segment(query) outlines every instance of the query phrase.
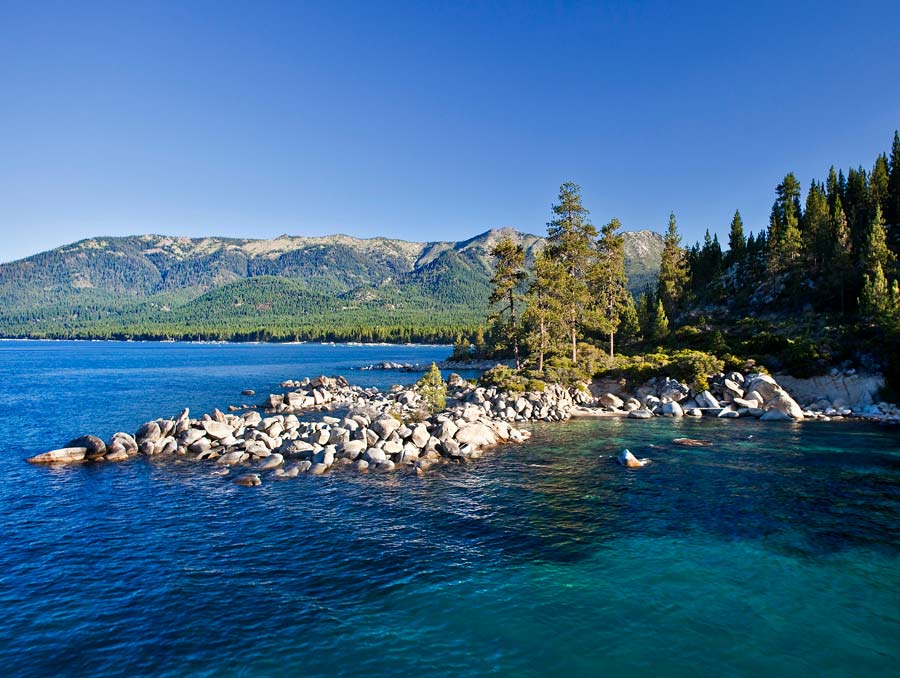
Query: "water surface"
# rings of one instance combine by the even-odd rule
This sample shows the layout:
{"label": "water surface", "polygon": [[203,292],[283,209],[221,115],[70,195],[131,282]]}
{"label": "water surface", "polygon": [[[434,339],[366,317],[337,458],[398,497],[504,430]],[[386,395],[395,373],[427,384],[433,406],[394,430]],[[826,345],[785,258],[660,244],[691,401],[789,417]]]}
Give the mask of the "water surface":
{"label": "water surface", "polygon": [[[21,459],[89,430],[107,434],[190,404],[195,412],[240,401],[243,387],[265,393],[283,379],[343,371],[358,383],[411,381],[415,375],[349,371],[351,367],[384,360],[422,362],[446,356],[447,348],[0,342],[0,435],[5,474],[0,496],[0,667],[10,676],[76,675],[255,676],[486,675],[890,675],[900,663],[900,437],[897,432],[859,424],[783,424],[748,421],[595,420],[531,426],[535,438],[523,446],[508,446],[467,467],[450,467],[428,476],[336,473],[240,489],[189,464],[157,460],[53,469],[29,466]],[[655,462],[643,470],[624,470],[612,458],[624,445]],[[710,448],[679,448],[670,442],[681,435],[713,440]]]}

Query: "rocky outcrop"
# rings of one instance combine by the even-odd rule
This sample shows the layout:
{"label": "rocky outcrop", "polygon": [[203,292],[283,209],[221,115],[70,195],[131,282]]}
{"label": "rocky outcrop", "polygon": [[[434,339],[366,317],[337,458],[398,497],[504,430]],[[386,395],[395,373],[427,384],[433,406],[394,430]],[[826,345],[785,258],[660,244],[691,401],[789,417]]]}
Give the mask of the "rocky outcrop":
{"label": "rocky outcrop", "polygon": [[879,395],[884,386],[884,378],[881,374],[860,373],[853,369],[840,370],[835,367],[829,374],[803,379],[782,375],[777,376],[780,384],[807,410],[829,417],[859,414],[866,416],[896,417],[900,416],[900,410],[894,405],[881,401]]}

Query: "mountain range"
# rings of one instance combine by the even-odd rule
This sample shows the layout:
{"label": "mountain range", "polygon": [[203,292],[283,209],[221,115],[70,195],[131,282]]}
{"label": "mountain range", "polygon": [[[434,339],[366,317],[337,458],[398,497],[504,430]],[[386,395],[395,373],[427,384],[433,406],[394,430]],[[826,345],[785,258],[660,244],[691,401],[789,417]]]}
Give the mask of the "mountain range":
{"label": "mountain range", "polygon": [[[193,238],[153,235],[90,238],[0,266],[0,336],[8,337],[270,339],[441,341],[484,323],[492,269],[491,248],[506,234],[522,245],[530,259],[544,243],[543,238],[506,228],[491,230],[464,241],[412,242],[383,238],[360,239],[342,235],[315,237],[280,236],[272,239]],[[625,233],[626,268],[632,290],[642,288],[656,276],[663,244],[660,234],[645,230]]]}

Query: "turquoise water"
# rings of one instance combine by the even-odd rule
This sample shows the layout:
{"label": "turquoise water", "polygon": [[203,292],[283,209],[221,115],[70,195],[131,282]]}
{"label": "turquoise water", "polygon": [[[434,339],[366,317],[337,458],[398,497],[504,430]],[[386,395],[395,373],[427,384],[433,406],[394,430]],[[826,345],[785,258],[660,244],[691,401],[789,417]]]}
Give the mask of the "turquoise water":
{"label": "turquoise water", "polygon": [[[900,433],[853,423],[781,424],[744,421],[595,420],[531,426],[535,437],[523,446],[507,446],[467,467],[448,467],[428,476],[337,473],[240,489],[187,463],[145,461],[54,469],[29,466],[22,459],[86,431],[132,430],[149,417],[240,402],[242,387],[264,393],[284,378],[345,372],[359,383],[409,381],[412,375],[350,371],[351,367],[381,360],[424,361],[445,356],[447,348],[0,342],[0,431],[6,473],[0,489],[0,661],[3,675],[346,676],[414,674],[418,676],[499,675],[891,675],[900,661]],[[624,470],[613,457],[624,445],[655,462],[641,470]],[[678,448],[670,442],[681,435],[712,440],[710,448]]]}

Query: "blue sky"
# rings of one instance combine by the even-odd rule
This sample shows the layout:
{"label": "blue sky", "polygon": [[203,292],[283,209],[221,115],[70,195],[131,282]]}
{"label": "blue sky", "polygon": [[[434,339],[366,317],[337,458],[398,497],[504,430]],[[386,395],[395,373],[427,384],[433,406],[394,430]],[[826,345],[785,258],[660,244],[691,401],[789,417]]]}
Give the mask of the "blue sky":
{"label": "blue sky", "polygon": [[804,183],[824,176],[829,164],[870,166],[900,125],[899,3],[677,3],[199,2],[164,3],[4,2],[0,6],[0,258],[10,260],[87,236],[144,233],[262,237],[333,233],[423,240],[462,239],[505,224],[542,233],[561,181],[578,181],[596,224],[617,215],[628,229],[664,229],[669,211],[674,209],[686,241],[700,238],[706,228],[724,234],[736,207],[750,229],[765,226],[777,181],[792,169]]}

